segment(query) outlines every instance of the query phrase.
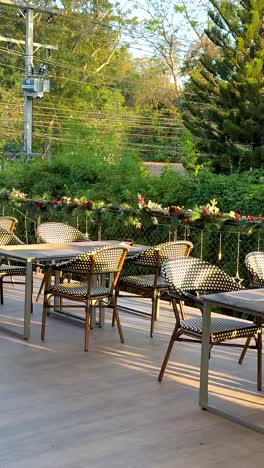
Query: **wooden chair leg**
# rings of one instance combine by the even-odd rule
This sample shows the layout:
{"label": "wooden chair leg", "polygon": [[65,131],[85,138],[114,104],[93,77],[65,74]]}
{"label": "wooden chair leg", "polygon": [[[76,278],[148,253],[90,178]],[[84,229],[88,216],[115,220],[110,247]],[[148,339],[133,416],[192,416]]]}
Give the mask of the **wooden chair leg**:
{"label": "wooden chair leg", "polygon": [[[14,282],[13,276],[11,274],[10,278],[12,286],[14,286],[15,283]],[[8,265],[11,265],[10,260],[7,261]]]}
{"label": "wooden chair leg", "polygon": [[155,315],[154,320],[157,321],[159,320],[160,310],[160,295],[158,294],[157,293],[156,298],[155,311]]}
{"label": "wooden chair leg", "polygon": [[113,300],[114,305],[113,312],[113,317],[114,317],[117,324],[119,334],[121,343],[124,343],[125,341],[123,332],[119,316],[117,308],[117,299],[116,296]]}
{"label": "wooden chair leg", "polygon": [[[257,387],[258,391],[262,391],[262,329],[261,327],[261,332],[258,334],[257,339]],[[258,324],[262,327],[261,319]]]}
{"label": "wooden chair leg", "polygon": [[41,340],[45,340],[46,323],[47,315],[48,302],[46,296],[44,299],[43,305],[42,318],[41,335]]}
{"label": "wooden chair leg", "polygon": [[157,309],[158,304],[157,301],[157,295],[156,291],[153,291],[152,296],[152,303],[151,318],[150,335],[151,339],[154,335],[154,323],[156,319]]}
{"label": "wooden chair leg", "polygon": [[[119,294],[119,289],[116,289],[115,298],[115,307],[117,307],[117,302]],[[113,308],[112,321],[112,327],[116,326],[115,325],[115,317],[114,310]]]}
{"label": "wooden chair leg", "polygon": [[96,304],[92,301],[91,305],[90,314],[90,330],[94,329],[96,326],[96,307],[93,305]]}
{"label": "wooden chair leg", "polygon": [[3,277],[1,277],[0,280],[0,295],[1,305],[3,305],[3,301],[4,303],[3,298]]}
{"label": "wooden chair leg", "polygon": [[167,350],[162,364],[160,372],[158,377],[158,381],[161,382],[167,365],[174,343],[177,339],[179,334],[179,329],[177,325],[176,325],[172,334]]}
{"label": "wooden chair leg", "polygon": [[119,315],[117,311],[117,309],[115,309],[113,313],[114,314],[118,329],[121,343],[124,343],[125,341],[123,332],[120,320]]}
{"label": "wooden chair leg", "polygon": [[86,317],[85,318],[85,334],[84,347],[84,351],[87,352],[88,352],[88,345],[90,329],[90,312],[89,307],[86,307],[85,310]]}
{"label": "wooden chair leg", "polygon": [[42,291],[44,287],[45,282],[44,277],[45,279],[44,275],[38,292],[38,293],[36,297],[36,303],[38,303],[38,301],[42,292]]}
{"label": "wooden chair leg", "polygon": [[248,337],[242,351],[238,362],[240,363],[238,364],[242,364],[244,358],[250,344],[251,340],[252,337]]}
{"label": "wooden chair leg", "polygon": [[115,315],[113,310],[112,319],[112,327],[116,326],[115,325]]}
{"label": "wooden chair leg", "polygon": [[185,318],[184,310],[183,309],[184,303],[183,301],[179,301],[179,307],[182,320],[186,319]]}

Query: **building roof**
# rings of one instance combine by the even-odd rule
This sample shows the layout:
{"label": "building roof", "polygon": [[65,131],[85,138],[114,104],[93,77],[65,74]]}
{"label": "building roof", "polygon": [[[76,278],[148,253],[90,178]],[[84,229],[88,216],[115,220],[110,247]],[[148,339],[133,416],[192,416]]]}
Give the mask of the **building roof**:
{"label": "building roof", "polygon": [[149,161],[151,162],[144,162],[144,166],[148,169],[149,173],[154,176],[159,176],[161,175],[164,168],[167,167],[174,170],[181,175],[185,175],[187,172],[182,163],[171,163],[159,162],[155,162]]}

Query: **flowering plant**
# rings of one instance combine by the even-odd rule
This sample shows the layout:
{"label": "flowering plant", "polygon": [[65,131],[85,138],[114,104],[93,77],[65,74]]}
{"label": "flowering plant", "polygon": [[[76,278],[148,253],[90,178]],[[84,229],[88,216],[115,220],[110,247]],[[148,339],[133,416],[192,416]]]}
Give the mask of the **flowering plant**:
{"label": "flowering plant", "polygon": [[163,207],[159,204],[155,203],[150,200],[147,203],[145,200],[145,195],[138,194],[138,204],[139,208],[144,209],[147,211],[153,212],[157,212],[161,214],[169,214],[169,212],[168,208],[161,208]]}
{"label": "flowering plant", "polygon": [[169,216],[174,223],[180,221],[186,224],[193,224],[199,226],[204,226],[204,224],[213,224],[219,228],[223,225],[229,225],[250,231],[253,227],[264,226],[264,216],[256,216],[250,215],[244,216],[234,211],[227,213],[221,212],[217,204],[217,200],[213,199],[204,206],[200,206],[196,205],[192,210],[177,206],[178,205],[171,205],[166,208],[162,208],[161,206],[150,201],[146,202],[144,195],[138,195],[138,206],[151,214],[156,215]]}
{"label": "flowering plant", "polygon": [[28,209],[32,211],[36,209],[42,210],[53,209],[61,209],[72,210],[79,207],[85,210],[91,210],[93,206],[93,201],[88,199],[88,201],[84,198],[79,199],[63,196],[59,199],[46,200],[45,195],[40,199],[32,199],[27,196],[24,192],[13,188],[11,191],[3,190],[0,193],[0,199],[2,200],[14,202],[16,204],[25,204]]}

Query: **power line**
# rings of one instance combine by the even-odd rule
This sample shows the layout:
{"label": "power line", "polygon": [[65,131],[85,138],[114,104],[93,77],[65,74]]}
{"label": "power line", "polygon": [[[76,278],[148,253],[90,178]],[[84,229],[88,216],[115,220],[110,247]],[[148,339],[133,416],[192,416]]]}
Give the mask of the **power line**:
{"label": "power line", "polygon": [[[57,113],[58,117],[59,116],[67,117],[67,114],[75,114],[86,115],[91,116],[87,119],[99,119],[104,118],[104,119],[108,118],[112,122],[115,118],[119,120],[125,120],[125,122],[129,120],[134,121],[139,121],[144,122],[151,121],[153,117],[139,114],[135,114],[134,112],[126,112],[118,114],[113,112],[101,111],[87,109],[82,111],[71,109],[59,107],[54,108],[54,107],[43,105],[37,103],[36,105],[38,109],[47,110],[51,110]],[[169,122],[171,121],[171,118],[165,117],[160,116],[157,121],[160,122],[160,121]],[[17,106],[17,103],[9,103],[0,101],[0,105],[7,106],[7,105],[12,106]],[[70,115],[68,117],[72,116]]]}

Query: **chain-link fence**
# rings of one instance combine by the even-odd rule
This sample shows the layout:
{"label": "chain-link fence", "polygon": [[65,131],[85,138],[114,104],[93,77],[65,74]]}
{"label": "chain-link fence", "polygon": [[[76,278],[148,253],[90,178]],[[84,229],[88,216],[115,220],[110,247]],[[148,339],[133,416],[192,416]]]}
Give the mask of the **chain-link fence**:
{"label": "chain-link fence", "polygon": [[264,229],[254,229],[249,233],[237,231],[231,228],[222,231],[213,225],[206,225],[203,230],[191,226],[171,224],[168,219],[158,219],[152,216],[139,217],[135,214],[118,210],[101,210],[95,211],[75,210],[71,212],[66,210],[61,210],[44,211],[40,213],[33,213],[23,211],[23,207],[13,207],[7,204],[3,204],[1,209],[2,215],[10,215],[19,219],[15,234],[26,243],[36,243],[36,229],[39,224],[46,221],[57,221],[69,224],[88,234],[91,240],[107,240],[111,239],[126,240],[131,240],[135,243],[153,245],[171,240],[189,239],[194,245],[192,255],[201,258],[217,265],[230,275],[234,277],[239,281],[243,279],[243,285],[247,285],[247,274],[244,262],[246,254],[252,251],[264,251]]}

